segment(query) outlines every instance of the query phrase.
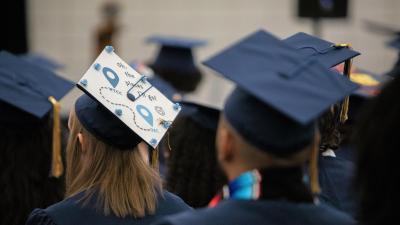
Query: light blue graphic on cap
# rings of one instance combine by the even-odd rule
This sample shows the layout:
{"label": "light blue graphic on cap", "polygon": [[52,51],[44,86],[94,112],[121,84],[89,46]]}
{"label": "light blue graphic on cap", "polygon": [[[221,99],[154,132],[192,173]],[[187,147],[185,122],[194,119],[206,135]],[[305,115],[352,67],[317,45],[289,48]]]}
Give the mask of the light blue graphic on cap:
{"label": "light blue graphic on cap", "polygon": [[115,88],[117,87],[115,86],[117,86],[119,82],[119,78],[116,72],[110,68],[108,67],[104,67],[103,70],[102,69],[104,75],[111,85]]}
{"label": "light blue graphic on cap", "polygon": [[153,116],[149,109],[148,110],[145,106],[141,105],[137,105],[136,108],[136,109],[138,112],[145,120],[149,125],[153,126]]}

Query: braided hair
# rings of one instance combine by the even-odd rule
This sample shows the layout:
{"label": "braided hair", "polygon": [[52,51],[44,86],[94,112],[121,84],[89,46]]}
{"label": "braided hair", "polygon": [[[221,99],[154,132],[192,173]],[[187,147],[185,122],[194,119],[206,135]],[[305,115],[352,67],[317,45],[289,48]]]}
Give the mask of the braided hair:
{"label": "braided hair", "polygon": [[166,186],[167,190],[171,191],[181,197],[186,203],[195,208],[206,206],[212,198],[220,189],[225,182],[224,176],[217,163],[215,148],[215,141],[216,131],[202,127],[189,117],[180,117],[175,121],[170,133],[170,145],[171,149],[170,156],[168,160],[168,170]]}

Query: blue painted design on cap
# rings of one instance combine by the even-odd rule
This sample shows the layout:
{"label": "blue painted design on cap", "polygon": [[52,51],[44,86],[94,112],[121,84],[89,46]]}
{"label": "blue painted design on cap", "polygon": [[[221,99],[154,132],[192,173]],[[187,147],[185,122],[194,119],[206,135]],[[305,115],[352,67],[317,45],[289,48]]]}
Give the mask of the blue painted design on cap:
{"label": "blue painted design on cap", "polygon": [[94,65],[94,69],[97,71],[99,71],[101,69],[101,65],[99,63],[95,63]]}
{"label": "blue painted design on cap", "polygon": [[107,46],[106,45],[105,50],[107,53],[112,53],[114,50],[115,49],[111,46]]}
{"label": "blue painted design on cap", "polygon": [[149,125],[153,127],[153,116],[149,109],[142,105],[137,105],[136,108],[137,111]]}

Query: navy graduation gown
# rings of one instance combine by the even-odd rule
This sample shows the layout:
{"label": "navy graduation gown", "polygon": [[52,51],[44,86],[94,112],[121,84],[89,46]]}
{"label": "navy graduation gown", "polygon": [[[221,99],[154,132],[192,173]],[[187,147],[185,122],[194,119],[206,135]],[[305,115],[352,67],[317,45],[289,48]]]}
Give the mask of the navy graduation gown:
{"label": "navy graduation gown", "polygon": [[81,193],[44,209],[36,209],[32,212],[27,221],[26,225],[90,225],[104,225],[116,224],[121,225],[127,224],[134,225],[145,225],[150,224],[164,216],[188,210],[192,209],[178,197],[168,192],[164,192],[163,198],[160,196],[155,214],[146,216],[144,218],[136,219],[132,217],[119,218],[113,215],[105,216],[101,211],[97,210],[95,204],[94,206],[95,199],[92,199],[87,205],[83,206],[76,202],[84,195]]}
{"label": "navy graduation gown", "polygon": [[273,225],[281,224],[300,225],[346,225],[355,224],[355,222],[351,217],[344,213],[322,204],[316,205],[309,203],[292,203],[287,201],[269,200],[236,200],[231,199],[220,202],[215,208],[207,208],[195,211],[187,212],[165,217],[153,225],[221,225],[225,224],[230,225]]}
{"label": "navy graduation gown", "polygon": [[357,201],[356,194],[353,190],[352,185],[354,174],[355,166],[353,162],[338,157],[324,156],[319,156],[319,180],[321,188],[321,193],[319,197],[322,202],[334,207],[354,217],[356,216]]}

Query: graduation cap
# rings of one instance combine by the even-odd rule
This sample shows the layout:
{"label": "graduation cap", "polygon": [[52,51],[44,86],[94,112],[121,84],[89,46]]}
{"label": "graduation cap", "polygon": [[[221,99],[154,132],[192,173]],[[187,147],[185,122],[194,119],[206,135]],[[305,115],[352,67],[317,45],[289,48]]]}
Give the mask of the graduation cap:
{"label": "graduation cap", "polygon": [[[201,79],[201,74],[196,65],[193,52],[193,48],[203,46],[207,43],[202,40],[176,37],[160,36],[152,36],[147,39],[147,43],[155,43],[161,46],[157,56],[154,61],[154,62],[149,65],[154,69],[156,74],[160,75],[164,79],[169,82],[180,91],[193,91]],[[183,78],[187,83],[181,84]]]}
{"label": "graduation cap", "polygon": [[52,59],[40,54],[30,53],[27,54],[19,56],[27,61],[37,65],[38,66],[54,71],[64,68],[64,65],[61,64],[57,62]]}
{"label": "graduation cap", "polygon": [[297,50],[305,57],[305,60],[309,60],[311,56],[311,58],[317,58],[324,66],[328,67],[332,67],[344,62],[357,56],[361,54],[360,53],[352,49],[346,44],[336,44],[316,37],[302,32],[299,32],[283,40],[283,41]]}
{"label": "graduation cap", "polygon": [[[295,34],[284,40],[288,44],[296,49],[301,54],[305,57],[304,60],[309,60],[313,58],[318,59],[320,63],[329,68],[337,65],[344,62],[343,74],[349,78],[351,70],[352,64],[351,59],[361,54],[360,53],[351,49],[349,44],[336,44],[305,33],[300,32]],[[343,123],[347,120],[348,116],[347,116],[349,104],[349,99],[350,98],[346,97],[341,104],[341,109],[340,114],[338,118],[338,122]]]}
{"label": "graduation cap", "polygon": [[207,129],[216,131],[217,129],[220,114],[220,110],[211,106],[207,106],[202,104],[195,103],[193,102],[183,101],[179,103],[182,105],[182,111],[179,116],[182,117],[188,117],[192,119],[195,123],[199,125],[199,126]]}
{"label": "graduation cap", "polygon": [[314,59],[304,60],[304,55],[300,54],[292,47],[263,30],[259,30],[220,52],[203,63],[237,84],[237,88],[232,92],[225,103],[224,114],[229,123],[249,142],[262,150],[278,155],[287,155],[300,150],[311,142],[313,137],[315,120],[332,104],[342,99],[355,90],[358,86],[342,76],[320,64],[319,60]]}
{"label": "graduation cap", "polygon": [[111,46],[107,46],[101,53],[76,85],[86,93],[78,99],[75,105],[75,111],[78,119],[87,130],[96,137],[104,142],[121,150],[131,150],[143,140],[154,148],[156,147],[175,118],[181,109],[180,104],[174,104],[157,89],[143,76],[133,69],[116,54]]}
{"label": "graduation cap", "polygon": [[59,118],[60,106],[58,101],[73,88],[73,83],[58,76],[51,71],[26,61],[5,51],[0,51],[0,100],[1,104],[0,119],[0,124],[17,124],[21,126],[37,123],[47,115],[53,109],[53,158],[52,175],[56,177],[60,176],[63,172],[61,159],[60,124]]}

